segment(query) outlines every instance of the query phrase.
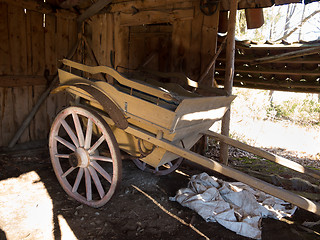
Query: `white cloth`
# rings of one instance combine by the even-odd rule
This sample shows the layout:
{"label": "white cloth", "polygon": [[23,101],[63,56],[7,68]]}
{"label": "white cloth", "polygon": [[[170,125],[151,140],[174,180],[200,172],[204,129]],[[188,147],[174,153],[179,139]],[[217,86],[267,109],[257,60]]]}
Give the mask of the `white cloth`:
{"label": "white cloth", "polygon": [[233,231],[240,235],[256,239],[261,239],[261,219],[267,217],[278,219],[288,216],[289,218],[295,212],[296,208],[288,203],[263,192],[254,189],[245,184],[238,182],[229,183],[208,175],[206,172],[201,174],[192,176],[187,188],[181,189],[178,191],[175,197],[170,198],[171,201],[177,201],[183,206],[188,207],[196,212],[204,219],[208,222],[217,222],[228,229]]}

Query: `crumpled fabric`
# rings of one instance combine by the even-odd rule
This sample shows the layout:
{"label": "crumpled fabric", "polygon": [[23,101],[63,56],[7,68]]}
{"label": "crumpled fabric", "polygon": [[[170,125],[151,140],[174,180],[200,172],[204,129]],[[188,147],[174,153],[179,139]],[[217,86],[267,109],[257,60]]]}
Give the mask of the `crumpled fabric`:
{"label": "crumpled fabric", "polygon": [[197,212],[202,218],[208,222],[217,222],[230,230],[235,232],[240,235],[255,239],[261,239],[261,222],[262,218],[271,217],[269,218],[280,219],[284,217],[291,217],[297,208],[289,203],[265,193],[254,189],[247,185],[240,182],[226,182],[215,177],[210,176],[206,173],[192,176],[187,188],[180,189],[175,196],[170,198],[171,201],[177,201],[183,206],[187,207]]}

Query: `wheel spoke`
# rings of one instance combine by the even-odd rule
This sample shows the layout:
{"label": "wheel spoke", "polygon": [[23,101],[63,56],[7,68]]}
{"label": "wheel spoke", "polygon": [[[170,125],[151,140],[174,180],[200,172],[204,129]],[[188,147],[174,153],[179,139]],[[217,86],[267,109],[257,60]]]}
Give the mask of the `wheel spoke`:
{"label": "wheel spoke", "polygon": [[69,158],[69,154],[55,154],[55,157],[62,158]]}
{"label": "wheel spoke", "polygon": [[80,121],[79,122],[79,118],[77,114],[76,113],[72,113],[72,115],[73,119],[77,134],[79,142],[80,147],[83,147],[84,145],[84,136]]}
{"label": "wheel spoke", "polygon": [[60,177],[64,178],[72,172],[75,168],[73,167],[70,168]]}
{"label": "wheel spoke", "polygon": [[95,143],[88,151],[89,154],[91,154],[102,144],[105,139],[103,135],[95,142]]}
{"label": "wheel spoke", "polygon": [[166,163],[170,166],[168,167],[172,167],[173,166],[172,162],[170,162]]}
{"label": "wheel spoke", "polygon": [[91,177],[89,172],[87,168],[84,168],[85,176],[86,193],[86,195],[87,201],[91,201],[92,199],[92,192],[91,181]]}
{"label": "wheel spoke", "polygon": [[76,147],[78,148],[79,146],[79,142],[76,136],[71,128],[67,122],[63,119],[59,121],[61,122],[61,123],[68,134]]}
{"label": "wheel spoke", "polygon": [[86,134],[84,146],[85,149],[89,149],[91,144],[92,132],[92,124],[93,124],[91,120],[91,119],[88,118],[88,120]]}
{"label": "wheel spoke", "polygon": [[104,189],[103,188],[99,178],[96,171],[93,167],[89,166],[88,168],[92,178],[99,193],[101,200],[104,197],[105,193]]}
{"label": "wheel spoke", "polygon": [[77,191],[83,175],[84,170],[82,169],[84,168],[79,168],[79,169],[74,185],[72,189],[72,192],[76,192]]}
{"label": "wheel spoke", "polygon": [[110,174],[107,173],[97,162],[93,161],[89,164],[92,164],[90,165],[96,169],[94,170],[96,170],[110,183],[112,182],[112,178],[111,178]]}
{"label": "wheel spoke", "polygon": [[100,156],[93,155],[89,157],[91,158],[89,159],[94,160],[98,160],[108,162],[113,162],[112,159],[112,158],[102,156],[98,155]]}
{"label": "wheel spoke", "polygon": [[62,144],[70,149],[70,150],[75,151],[76,149],[76,147],[72,144],[66,140],[58,136],[55,136],[54,139],[58,141]]}

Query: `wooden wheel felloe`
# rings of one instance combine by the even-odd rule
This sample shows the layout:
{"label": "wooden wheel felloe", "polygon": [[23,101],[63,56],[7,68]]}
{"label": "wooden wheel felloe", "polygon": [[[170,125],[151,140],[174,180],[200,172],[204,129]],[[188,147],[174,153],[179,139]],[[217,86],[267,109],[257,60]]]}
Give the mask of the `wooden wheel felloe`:
{"label": "wooden wheel felloe", "polygon": [[137,167],[143,171],[149,172],[153,173],[157,175],[166,175],[172,172],[178,168],[183,160],[184,159],[180,157],[165,164],[161,166],[155,168],[151,166],[139,159],[133,159],[133,161]]}
{"label": "wooden wheel felloe", "polygon": [[100,207],[110,200],[117,186],[121,179],[121,161],[119,148],[115,138],[110,128],[98,114],[85,108],[72,106],[65,109],[60,112],[55,119],[52,125],[49,137],[49,145],[52,164],[56,175],[61,185],[68,195],[74,198],[78,201],[92,207]]}

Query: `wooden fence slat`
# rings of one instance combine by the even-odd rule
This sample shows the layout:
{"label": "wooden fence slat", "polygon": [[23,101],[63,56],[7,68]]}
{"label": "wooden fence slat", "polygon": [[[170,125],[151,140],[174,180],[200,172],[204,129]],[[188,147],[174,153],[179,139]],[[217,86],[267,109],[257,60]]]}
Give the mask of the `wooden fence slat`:
{"label": "wooden fence slat", "polygon": [[1,11],[0,18],[0,33],[1,31],[0,38],[0,43],[1,41],[0,48],[0,73],[1,75],[10,74],[10,63],[11,61],[9,51],[9,40],[8,19],[8,7],[6,3],[0,3],[0,13]]}

